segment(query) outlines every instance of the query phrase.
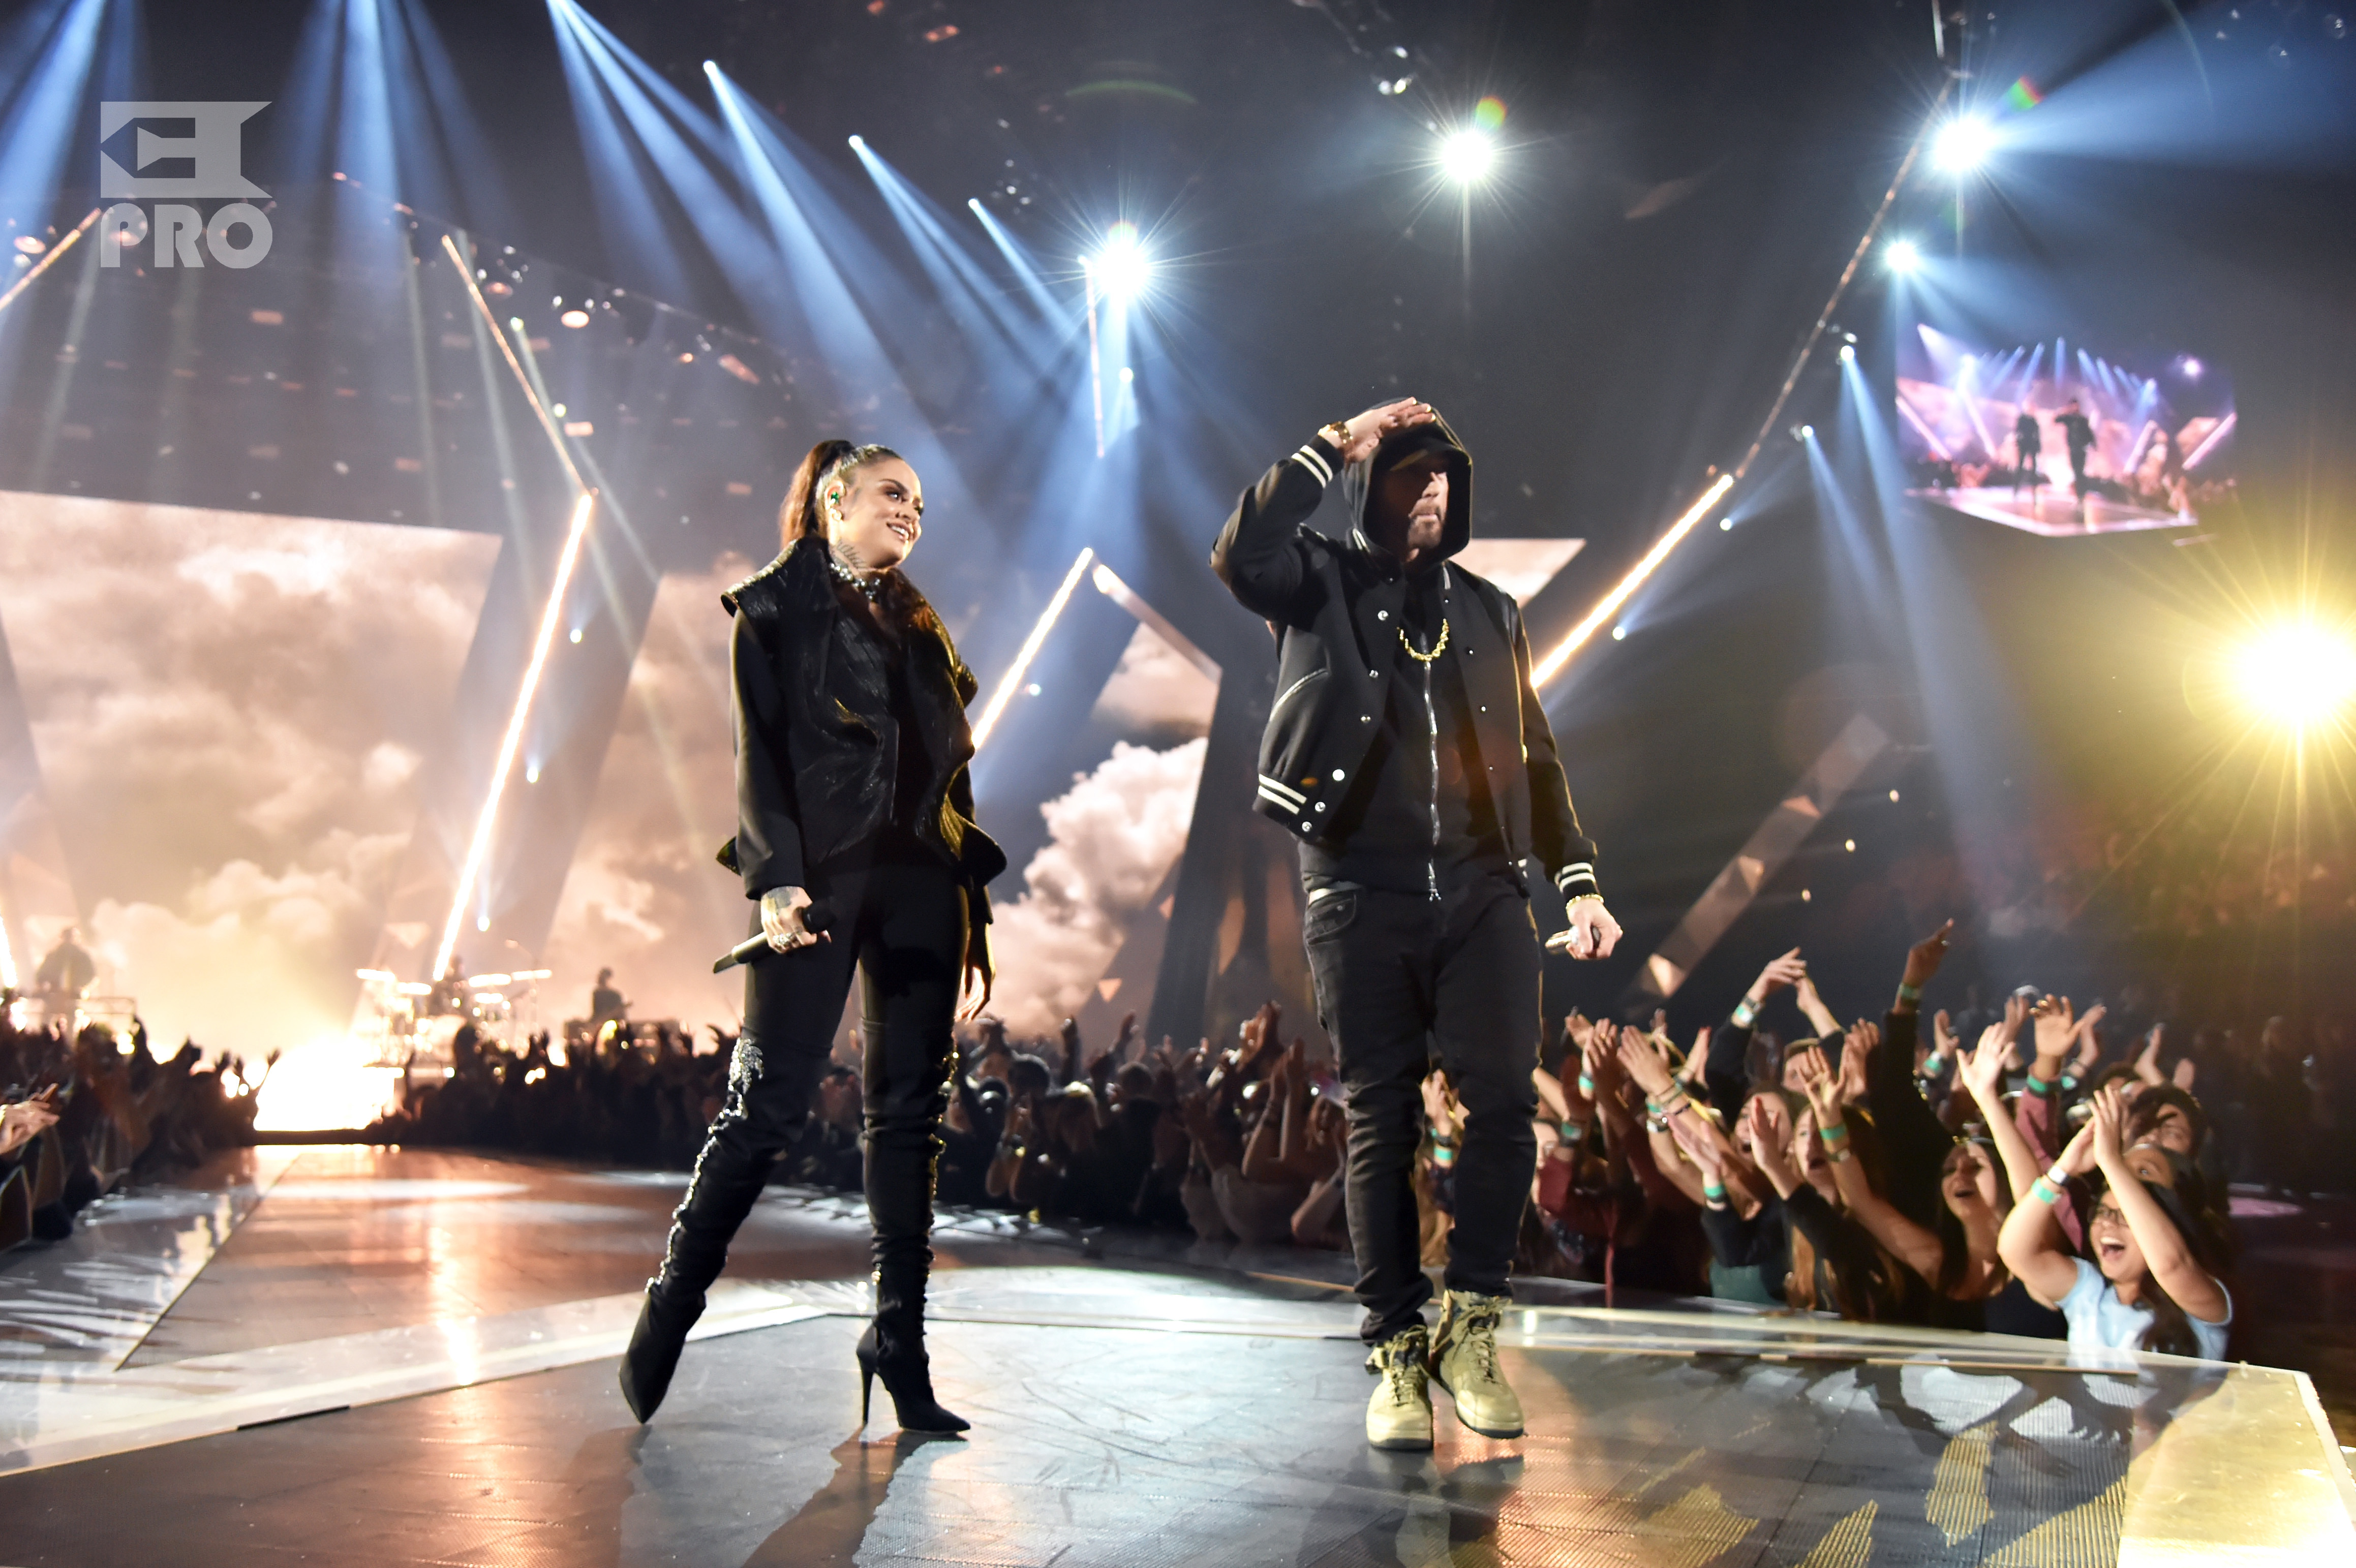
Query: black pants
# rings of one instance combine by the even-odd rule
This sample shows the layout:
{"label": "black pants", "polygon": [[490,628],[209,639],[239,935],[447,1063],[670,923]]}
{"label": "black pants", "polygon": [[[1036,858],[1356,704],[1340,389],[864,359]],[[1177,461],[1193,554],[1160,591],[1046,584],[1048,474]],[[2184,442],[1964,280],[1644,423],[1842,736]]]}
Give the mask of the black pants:
{"label": "black pants", "polygon": [[1536,1162],[1534,1069],[1539,1062],[1541,952],[1526,894],[1500,875],[1483,878],[1442,899],[1336,885],[1312,894],[1303,929],[1322,1019],[1336,1048],[1347,1109],[1347,1211],[1366,1341],[1377,1344],[1418,1322],[1432,1290],[1419,1263],[1419,1224],[1411,1176],[1425,1125],[1419,1087],[1437,1056],[1467,1115],[1453,1174],[1455,1204],[1445,1279],[1450,1289],[1504,1295]]}
{"label": "black pants", "polygon": [[831,941],[758,957],[747,968],[744,1025],[732,1062],[724,1104],[710,1128],[686,1197],[677,1211],[659,1286],[667,1295],[704,1292],[722,1270],[729,1243],[759,1194],[774,1165],[801,1134],[855,968],[862,978],[862,1027],[864,1059],[865,1182],[877,1268],[921,1271],[927,1264],[939,1119],[946,1109],[954,1019],[968,935],[966,893],[950,868],[913,849],[902,855],[853,857],[811,870],[809,893],[832,912]]}

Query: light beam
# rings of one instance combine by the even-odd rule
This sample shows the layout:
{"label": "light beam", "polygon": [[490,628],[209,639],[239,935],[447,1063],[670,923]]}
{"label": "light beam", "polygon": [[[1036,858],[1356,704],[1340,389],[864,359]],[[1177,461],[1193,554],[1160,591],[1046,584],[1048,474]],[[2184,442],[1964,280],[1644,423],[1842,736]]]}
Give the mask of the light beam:
{"label": "light beam", "polygon": [[989,701],[975,726],[973,742],[976,752],[986,743],[1014,692],[1021,688],[1027,671],[1095,556],[1092,547],[1084,547],[1018,652],[1015,660]]}
{"label": "light beam", "polygon": [[536,690],[563,613],[569,584],[595,507],[598,492],[584,489],[575,501],[568,532],[527,669],[495,763],[490,786],[467,852],[432,970],[432,977],[439,978],[450,965],[473,892],[489,848],[507,782],[513,769]]}
{"label": "light beam", "polygon": [[1723,473],[1674,524],[1610,593],[1605,596],[1532,671],[1532,687],[1542,687],[1558,672],[1581,645],[1633,594],[1708,512],[1734,485],[1735,475]]}

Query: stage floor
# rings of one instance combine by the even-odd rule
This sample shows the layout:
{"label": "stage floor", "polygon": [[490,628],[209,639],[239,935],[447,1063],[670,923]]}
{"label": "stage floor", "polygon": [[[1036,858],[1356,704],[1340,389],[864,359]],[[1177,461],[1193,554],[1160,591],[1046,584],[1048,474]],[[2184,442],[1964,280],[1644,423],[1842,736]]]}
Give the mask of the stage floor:
{"label": "stage floor", "polygon": [[2069,537],[2198,527],[2197,517],[2115,502],[2097,493],[2079,501],[2066,485],[2017,491],[2002,487],[1912,490],[1912,496],[1970,516],[2045,537]]}
{"label": "stage floor", "polygon": [[2057,1346],[1687,1306],[1605,1311],[1585,1291],[1537,1285],[1508,1319],[1505,1363],[1531,1413],[1527,1437],[1495,1443],[1462,1432],[1441,1405],[1439,1448],[1428,1456],[1373,1454],[1360,1435],[1366,1379],[1338,1256],[1070,1239],[989,1216],[955,1219],[940,1236],[932,1343],[943,1400],[976,1424],[963,1441],[855,1431],[863,1223],[855,1202],[778,1189],[762,1202],[663,1410],[641,1429],[620,1404],[614,1364],[682,1178],[418,1152],[323,1148],[248,1152],[174,1189],[110,1200],[71,1243],[0,1259],[0,1560],[14,1564],[480,1563],[1478,1564],[2070,1564],[2356,1562],[2349,1474],[2304,1376],[2155,1359],[2073,1367]]}

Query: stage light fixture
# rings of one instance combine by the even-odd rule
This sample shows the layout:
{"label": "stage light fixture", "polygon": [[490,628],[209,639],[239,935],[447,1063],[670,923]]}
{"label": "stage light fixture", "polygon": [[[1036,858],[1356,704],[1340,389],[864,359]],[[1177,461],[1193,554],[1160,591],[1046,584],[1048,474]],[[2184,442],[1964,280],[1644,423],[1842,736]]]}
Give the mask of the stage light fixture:
{"label": "stage light fixture", "polygon": [[1884,251],[1885,264],[1890,272],[1902,275],[1911,274],[1919,269],[1922,255],[1914,240],[1901,238],[1887,242]]}
{"label": "stage light fixture", "polygon": [[1965,114],[1954,119],[1942,128],[1933,143],[1933,155],[1939,165],[1958,176],[1973,171],[1983,165],[1998,145],[1997,134],[1988,121]]}
{"label": "stage light fixture", "polygon": [[1470,186],[1484,180],[1494,168],[1496,153],[1494,141],[1487,132],[1476,126],[1461,129],[1444,137],[1440,144],[1439,160],[1447,176],[1461,185]]}
{"label": "stage light fixture", "polygon": [[1857,357],[1854,343],[1844,343],[1839,351],[1839,357],[1843,362],[1853,363]]}
{"label": "stage light fixture", "polygon": [[2356,699],[2356,649],[2346,635],[2308,622],[2296,622],[2266,630],[2239,649],[2232,663],[2235,684],[2244,704],[2258,716],[2287,730],[2302,731],[2338,720]]}
{"label": "stage light fixture", "polygon": [[1137,297],[1150,283],[1152,266],[1135,224],[1124,219],[1110,226],[1101,249],[1085,263],[1098,290],[1117,303],[1126,303]]}

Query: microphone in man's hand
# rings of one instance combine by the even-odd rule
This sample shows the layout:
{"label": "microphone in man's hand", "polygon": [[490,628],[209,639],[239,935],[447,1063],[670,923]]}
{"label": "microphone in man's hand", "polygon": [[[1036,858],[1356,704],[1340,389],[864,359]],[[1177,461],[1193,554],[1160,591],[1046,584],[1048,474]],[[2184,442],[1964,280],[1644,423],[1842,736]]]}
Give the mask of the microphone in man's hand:
{"label": "microphone in man's hand", "polygon": [[[765,933],[757,933],[734,947],[713,963],[712,971],[715,975],[775,951]],[[828,932],[833,923],[830,910],[823,902],[814,902],[800,908],[800,918],[803,928],[814,937]]]}

